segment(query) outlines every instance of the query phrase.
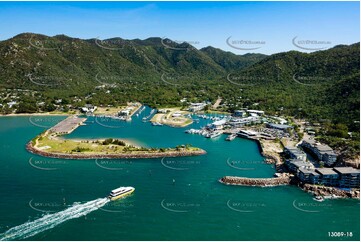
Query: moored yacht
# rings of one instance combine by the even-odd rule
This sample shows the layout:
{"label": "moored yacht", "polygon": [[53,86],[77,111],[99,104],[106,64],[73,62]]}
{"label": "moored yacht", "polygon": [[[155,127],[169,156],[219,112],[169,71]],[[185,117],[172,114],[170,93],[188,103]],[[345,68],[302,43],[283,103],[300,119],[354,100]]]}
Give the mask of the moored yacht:
{"label": "moored yacht", "polygon": [[113,201],[121,198],[130,194],[134,192],[135,188],[133,187],[119,187],[119,188],[112,190],[108,197],[111,201]]}
{"label": "moored yacht", "polygon": [[209,138],[214,138],[219,136],[222,135],[222,132],[218,131],[214,131],[214,132],[209,133],[204,137]]}
{"label": "moored yacht", "polygon": [[237,134],[230,134],[226,139],[226,141],[230,141],[234,140],[237,136]]}

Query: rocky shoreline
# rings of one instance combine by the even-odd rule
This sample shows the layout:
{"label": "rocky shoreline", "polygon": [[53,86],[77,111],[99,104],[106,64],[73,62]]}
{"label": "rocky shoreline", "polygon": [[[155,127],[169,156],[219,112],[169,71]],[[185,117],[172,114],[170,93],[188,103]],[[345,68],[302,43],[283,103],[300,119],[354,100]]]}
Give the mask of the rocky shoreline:
{"label": "rocky shoreline", "polygon": [[228,176],[224,176],[226,177],[222,177],[219,181],[220,182],[227,185],[251,186],[267,187],[274,186],[288,185],[291,183],[291,179],[289,176],[285,176],[272,178],[250,178],[242,177]]}
{"label": "rocky shoreline", "polygon": [[30,152],[41,156],[53,158],[70,159],[135,159],[139,158],[144,159],[170,157],[176,157],[195,156],[202,155],[206,154],[206,151],[201,149],[192,151],[175,151],[167,152],[137,153],[139,154],[134,153],[130,153],[108,154],[77,154],[53,153],[44,151],[38,149],[33,146],[32,141],[26,144],[26,149]]}
{"label": "rocky shoreline", "polygon": [[309,193],[311,193],[315,196],[328,197],[334,198],[332,197],[339,198],[354,198],[359,199],[360,197],[360,189],[341,190],[341,189],[333,187],[321,186],[322,185],[305,184],[301,185],[300,184],[301,189]]}

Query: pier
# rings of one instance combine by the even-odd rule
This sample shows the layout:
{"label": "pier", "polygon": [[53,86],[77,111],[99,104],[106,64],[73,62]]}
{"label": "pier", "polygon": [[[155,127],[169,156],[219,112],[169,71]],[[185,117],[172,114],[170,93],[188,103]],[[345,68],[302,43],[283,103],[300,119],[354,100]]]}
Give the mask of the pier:
{"label": "pier", "polygon": [[86,121],[87,118],[83,118],[75,116],[70,116],[59,123],[57,124],[49,130],[50,132],[58,134],[69,134]]}

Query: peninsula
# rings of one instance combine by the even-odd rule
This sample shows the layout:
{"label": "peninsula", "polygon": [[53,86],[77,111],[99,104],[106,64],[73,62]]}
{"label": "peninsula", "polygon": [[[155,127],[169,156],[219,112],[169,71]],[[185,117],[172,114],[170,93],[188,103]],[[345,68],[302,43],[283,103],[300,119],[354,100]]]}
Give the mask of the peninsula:
{"label": "peninsula", "polygon": [[27,143],[26,148],[29,152],[47,157],[67,159],[114,159],[149,158],[170,157],[191,156],[202,155],[206,153],[204,150],[186,145],[179,145],[174,148],[152,148],[138,147],[127,143],[121,140],[108,138],[109,139],[84,140],[63,139],[61,136],[72,132],[83,123],[87,119],[76,116],[70,116],[45,132],[39,135],[29,142]]}

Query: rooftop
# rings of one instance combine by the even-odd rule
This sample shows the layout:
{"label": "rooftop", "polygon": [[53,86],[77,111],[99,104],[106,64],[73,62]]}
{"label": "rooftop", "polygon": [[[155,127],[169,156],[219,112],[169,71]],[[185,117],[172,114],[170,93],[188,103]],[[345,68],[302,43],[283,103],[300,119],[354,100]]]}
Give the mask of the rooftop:
{"label": "rooftop", "polygon": [[288,146],[284,148],[295,154],[305,154],[303,151],[296,147]]}
{"label": "rooftop", "polygon": [[358,169],[356,169],[352,167],[335,167],[334,170],[335,171],[341,174],[348,174],[352,173],[353,174],[360,173],[360,170]]}
{"label": "rooftop", "polygon": [[292,128],[292,126],[282,124],[268,123],[268,125],[275,128],[282,129]]}
{"label": "rooftop", "polygon": [[316,171],[317,172],[322,175],[337,175],[337,173],[331,168],[317,168]]}
{"label": "rooftop", "polygon": [[309,169],[301,168],[300,167],[299,172],[302,172],[304,174],[309,174],[310,175],[311,174],[316,176],[320,174],[318,173],[313,169]]}
{"label": "rooftop", "polygon": [[298,167],[305,166],[313,166],[313,164],[312,163],[297,159],[290,159],[292,160],[288,160],[288,162]]}

